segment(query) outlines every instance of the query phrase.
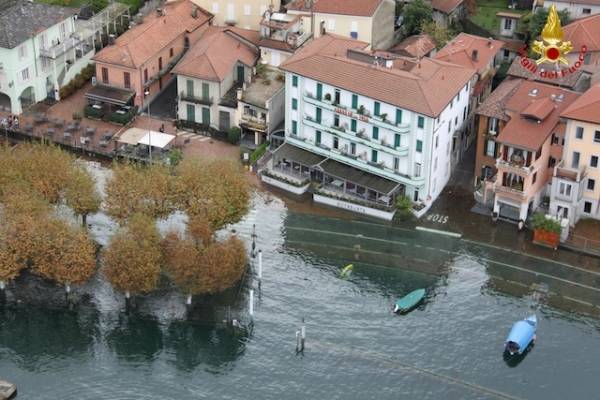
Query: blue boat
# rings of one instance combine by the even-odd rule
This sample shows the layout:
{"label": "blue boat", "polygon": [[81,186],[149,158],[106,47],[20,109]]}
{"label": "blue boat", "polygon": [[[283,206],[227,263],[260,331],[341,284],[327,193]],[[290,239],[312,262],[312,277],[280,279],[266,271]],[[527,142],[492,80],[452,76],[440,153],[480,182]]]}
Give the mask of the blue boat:
{"label": "blue boat", "polygon": [[425,289],[418,289],[402,297],[397,299],[394,308],[394,313],[405,313],[411,310],[417,306],[424,298],[426,293]]}
{"label": "blue boat", "polygon": [[505,342],[505,350],[512,355],[517,354],[521,355],[535,342],[536,338],[537,320],[536,315],[531,315],[523,320],[516,322],[513,326]]}

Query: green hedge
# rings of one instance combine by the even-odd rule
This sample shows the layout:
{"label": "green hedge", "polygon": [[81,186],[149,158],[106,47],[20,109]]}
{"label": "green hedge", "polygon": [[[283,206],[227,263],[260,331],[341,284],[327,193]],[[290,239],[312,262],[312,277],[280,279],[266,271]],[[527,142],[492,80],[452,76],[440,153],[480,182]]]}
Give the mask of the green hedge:
{"label": "green hedge", "polygon": [[251,153],[250,158],[250,162],[251,164],[255,164],[263,155],[266,151],[267,148],[269,144],[269,142],[265,142],[258,147]]}
{"label": "green hedge", "polygon": [[85,117],[89,118],[100,119],[102,118],[104,114],[102,111],[95,108],[90,105],[86,105],[84,108],[84,113]]}
{"label": "green hedge", "polygon": [[541,230],[549,232],[557,233],[561,233],[561,227],[560,223],[556,220],[552,218],[548,218],[542,213],[537,213],[533,214],[532,221],[532,228],[536,230]]}
{"label": "green hedge", "polygon": [[61,100],[65,99],[85,85],[92,77],[95,73],[95,67],[93,64],[89,64],[67,84],[60,88],[59,93]]}
{"label": "green hedge", "polygon": [[137,106],[132,108],[131,107],[130,111],[124,114],[120,114],[115,112],[111,113],[109,117],[109,121],[113,122],[118,124],[125,125],[131,121],[135,116],[137,112]]}

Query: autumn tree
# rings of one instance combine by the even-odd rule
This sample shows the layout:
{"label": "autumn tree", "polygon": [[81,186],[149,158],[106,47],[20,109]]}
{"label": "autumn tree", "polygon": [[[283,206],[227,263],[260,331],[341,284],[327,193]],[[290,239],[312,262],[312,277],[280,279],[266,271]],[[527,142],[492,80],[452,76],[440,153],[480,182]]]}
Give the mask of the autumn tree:
{"label": "autumn tree", "polygon": [[37,230],[34,234],[34,250],[31,257],[31,261],[33,272],[45,278],[64,285],[67,292],[70,292],[71,284],[81,284],[89,280],[96,270],[96,253],[94,244],[83,229],[71,226],[68,222],[55,218],[45,218],[37,223]]}
{"label": "autumn tree", "polygon": [[82,220],[82,225],[86,227],[87,218],[88,214],[98,212],[101,204],[101,199],[99,194],[96,189],[94,178],[82,167],[76,166],[72,166],[69,171],[67,185],[64,194],[65,202],[73,211],[77,215],[81,216]]}
{"label": "autumn tree", "polygon": [[424,22],[432,21],[432,12],[431,5],[422,0],[414,0],[403,7],[403,25],[404,33],[408,36],[418,34],[420,33],[420,29]]}
{"label": "autumn tree", "polygon": [[103,253],[104,271],[111,284],[118,290],[124,292],[127,298],[132,294],[146,293],[152,291],[157,285],[160,273],[162,255],[161,250],[161,240],[153,219],[143,214],[133,214],[128,220],[126,225],[119,230],[111,239],[110,243]]}
{"label": "autumn tree", "polygon": [[225,160],[213,160],[207,161],[195,159],[184,159],[177,169],[176,200],[178,207],[192,217],[198,217],[208,222],[210,228],[215,231],[227,224],[236,222],[247,213],[249,205],[249,188],[240,166],[236,163]]}
{"label": "autumn tree", "polygon": [[247,261],[245,248],[242,241],[233,236],[222,242],[215,241],[207,224],[198,219],[189,221],[185,236],[175,232],[168,233],[163,242],[166,268],[171,277],[176,284],[187,295],[187,304],[191,303],[192,295],[217,293],[234,285],[242,277]]}
{"label": "autumn tree", "polygon": [[123,223],[131,214],[141,213],[153,218],[166,217],[173,211],[172,196],[172,189],[173,179],[168,168],[162,165],[155,164],[148,166],[133,164],[113,164],[113,176],[107,181],[105,206],[107,214]]}

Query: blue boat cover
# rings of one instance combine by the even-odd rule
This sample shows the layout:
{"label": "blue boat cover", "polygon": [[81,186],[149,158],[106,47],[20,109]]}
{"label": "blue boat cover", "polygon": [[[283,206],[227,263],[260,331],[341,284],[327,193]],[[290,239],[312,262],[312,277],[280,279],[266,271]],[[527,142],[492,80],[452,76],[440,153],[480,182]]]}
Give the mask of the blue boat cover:
{"label": "blue boat cover", "polygon": [[518,351],[520,355],[529,345],[532,341],[535,335],[537,322],[535,315],[523,320],[519,321],[514,324],[505,342],[513,342],[519,345],[519,349]]}

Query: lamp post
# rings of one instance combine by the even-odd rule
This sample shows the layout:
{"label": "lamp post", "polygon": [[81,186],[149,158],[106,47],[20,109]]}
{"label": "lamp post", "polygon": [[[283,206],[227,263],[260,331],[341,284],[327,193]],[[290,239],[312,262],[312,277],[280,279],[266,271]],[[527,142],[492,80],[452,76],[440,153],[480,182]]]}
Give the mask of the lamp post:
{"label": "lamp post", "polygon": [[[152,160],[152,153],[151,138],[151,134],[152,130],[149,130],[149,158],[151,162]],[[149,101],[147,105],[148,116],[151,118],[150,107],[151,102]],[[147,88],[144,92],[144,97],[145,97],[149,96],[150,92]]]}

